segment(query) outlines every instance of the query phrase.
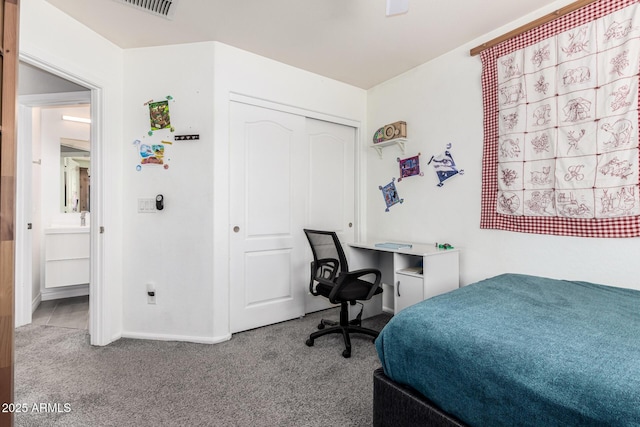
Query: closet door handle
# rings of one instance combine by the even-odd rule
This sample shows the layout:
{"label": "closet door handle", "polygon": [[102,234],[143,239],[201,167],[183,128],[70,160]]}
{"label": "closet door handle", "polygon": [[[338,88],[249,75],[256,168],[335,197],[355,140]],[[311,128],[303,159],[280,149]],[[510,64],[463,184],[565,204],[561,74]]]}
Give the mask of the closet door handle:
{"label": "closet door handle", "polygon": [[402,296],[400,294],[400,281],[397,281],[396,292],[398,297]]}

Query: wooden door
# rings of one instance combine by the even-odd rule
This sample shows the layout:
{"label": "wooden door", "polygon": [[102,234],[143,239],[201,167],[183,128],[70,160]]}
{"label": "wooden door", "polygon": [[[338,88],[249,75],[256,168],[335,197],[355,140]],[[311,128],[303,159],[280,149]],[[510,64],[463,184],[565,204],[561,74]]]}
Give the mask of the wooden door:
{"label": "wooden door", "polygon": [[90,210],[90,181],[89,172],[88,168],[84,167],[79,167],[79,211],[82,212],[84,211],[87,212]]}
{"label": "wooden door", "polygon": [[[1,88],[0,115],[1,119],[0,148],[0,402],[13,402],[14,327],[15,221],[16,157],[17,85],[18,51],[18,16],[19,4],[18,0],[0,0],[1,31],[0,56]],[[13,412],[0,411],[0,425],[13,425]]]}
{"label": "wooden door", "polygon": [[[309,189],[307,203],[307,227],[313,229],[335,231],[343,245],[354,241],[354,222],[355,202],[354,197],[355,185],[354,156],[356,132],[355,128],[334,123],[306,118],[306,135],[309,146],[309,158],[308,175]],[[305,312],[308,313],[328,308],[332,306],[326,298],[312,296],[307,286],[305,294]],[[312,254],[308,249],[308,260],[312,261]],[[307,275],[309,269],[307,265]]]}
{"label": "wooden door", "polygon": [[305,239],[303,231],[308,156],[304,134],[305,124],[304,117],[240,103],[232,102],[230,108],[230,220],[230,328],[233,333],[298,317],[304,314],[304,282],[306,278]]}

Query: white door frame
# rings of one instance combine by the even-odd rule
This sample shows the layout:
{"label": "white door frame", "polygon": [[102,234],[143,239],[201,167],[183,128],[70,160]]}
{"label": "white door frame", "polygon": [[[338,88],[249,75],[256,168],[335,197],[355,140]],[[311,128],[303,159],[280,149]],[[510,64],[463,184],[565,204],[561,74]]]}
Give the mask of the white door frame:
{"label": "white door frame", "polygon": [[33,302],[32,287],[32,231],[26,227],[28,223],[33,223],[31,216],[31,201],[32,197],[31,182],[32,167],[31,166],[32,158],[31,154],[32,150],[32,132],[31,109],[19,102],[18,115],[17,143],[16,180],[16,198],[15,271],[14,286],[15,300],[15,310],[14,323],[16,327],[32,323],[32,306]]}
{"label": "white door frame", "polygon": [[[27,108],[38,106],[65,105],[81,103],[90,103],[92,125],[90,133],[91,149],[90,166],[91,170],[90,255],[90,310],[89,331],[92,345],[103,345],[106,341],[105,326],[106,300],[104,296],[104,252],[101,238],[104,209],[103,178],[104,174],[103,159],[103,148],[104,132],[102,122],[103,113],[102,98],[102,87],[32,56],[20,52],[19,60],[79,85],[86,87],[91,92],[88,98],[86,92],[73,92],[62,94],[30,95],[19,97],[19,104]],[[16,300],[15,312],[16,324],[30,323],[32,315],[32,283],[27,283],[15,288]],[[22,191],[17,191],[16,198],[17,213],[16,222],[18,230],[16,240],[31,234],[19,231],[26,228],[27,216],[24,208],[27,202]],[[23,249],[21,252],[16,251],[16,268],[31,268],[31,253],[26,254]],[[31,157],[17,166],[17,183],[23,181],[26,173],[31,174]],[[32,131],[24,129],[25,123],[18,122],[18,138],[23,142],[20,135]],[[31,153],[30,147],[23,147],[18,150],[27,150]],[[24,273],[16,271],[16,275]]]}

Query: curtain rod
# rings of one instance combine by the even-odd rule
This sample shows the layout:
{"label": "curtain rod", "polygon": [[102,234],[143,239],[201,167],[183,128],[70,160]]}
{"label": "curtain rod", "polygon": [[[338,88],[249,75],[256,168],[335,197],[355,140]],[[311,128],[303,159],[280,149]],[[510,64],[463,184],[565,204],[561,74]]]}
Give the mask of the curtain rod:
{"label": "curtain rod", "polygon": [[470,55],[475,56],[479,54],[484,50],[488,49],[502,42],[510,39],[534,28],[541,25],[556,19],[560,17],[583,7],[598,0],[579,0],[555,11],[542,17],[528,23],[520,27],[500,36],[482,44],[470,50]]}

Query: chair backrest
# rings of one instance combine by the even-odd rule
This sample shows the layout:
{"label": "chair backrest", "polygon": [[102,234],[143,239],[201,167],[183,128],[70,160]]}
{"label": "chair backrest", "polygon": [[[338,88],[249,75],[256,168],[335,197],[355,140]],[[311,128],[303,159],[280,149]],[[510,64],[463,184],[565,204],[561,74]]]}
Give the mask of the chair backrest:
{"label": "chair backrest", "polygon": [[309,242],[313,253],[314,261],[315,265],[318,265],[318,260],[329,258],[339,260],[339,272],[348,272],[348,265],[344,251],[336,233],[331,231],[326,231],[303,229]]}

